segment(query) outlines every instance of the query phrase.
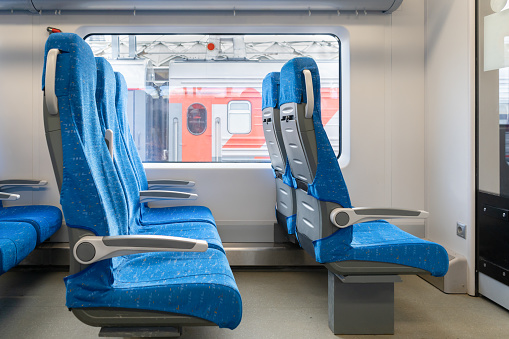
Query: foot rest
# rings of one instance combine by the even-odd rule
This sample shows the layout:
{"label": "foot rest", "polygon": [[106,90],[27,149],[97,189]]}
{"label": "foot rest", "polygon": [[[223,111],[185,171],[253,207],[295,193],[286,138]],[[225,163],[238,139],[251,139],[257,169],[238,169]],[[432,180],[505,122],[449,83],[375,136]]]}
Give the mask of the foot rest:
{"label": "foot rest", "polygon": [[445,293],[460,293],[462,294],[467,293],[467,262],[465,257],[449,250],[450,249],[446,249],[448,253],[449,257],[449,269],[446,275],[442,277],[435,277],[428,274],[420,275],[420,277],[439,289]]}

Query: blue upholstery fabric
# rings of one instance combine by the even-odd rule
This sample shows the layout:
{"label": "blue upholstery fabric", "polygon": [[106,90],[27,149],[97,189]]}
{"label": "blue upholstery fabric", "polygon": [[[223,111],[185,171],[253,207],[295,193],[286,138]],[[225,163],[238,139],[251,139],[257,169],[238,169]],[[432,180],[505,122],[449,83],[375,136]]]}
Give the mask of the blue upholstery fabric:
{"label": "blue upholstery fabric", "polygon": [[[139,190],[148,190],[148,186],[145,171],[134,142],[127,120],[126,112],[127,102],[127,84],[122,74],[115,72],[116,86],[116,94],[115,98],[116,114],[115,122],[119,132],[118,141],[122,143],[127,154],[124,162],[125,166],[130,165],[135,174],[137,186]],[[179,206],[163,208],[149,208],[146,203],[140,205],[141,219],[141,223],[145,225],[162,224],[185,221],[196,222],[206,222],[215,225],[215,221],[210,210],[202,206]],[[103,59],[102,63],[107,62]],[[103,58],[96,58],[98,60]]]}
{"label": "blue upholstery fabric", "polygon": [[[91,307],[113,307],[156,310],[190,315],[210,320],[224,327],[235,328],[240,321],[242,313],[241,299],[214,224],[206,223],[194,223],[187,222],[165,225],[157,225],[157,231],[166,235],[185,236],[208,240],[210,245],[206,253],[152,253],[127,256],[104,260],[91,265],[84,270],[65,279],[67,290],[67,305],[72,308]],[[58,48],[64,52],[58,58],[56,84],[62,130],[64,170],[61,194],[61,202],[68,226],[90,230],[97,235],[152,234],[151,226],[143,227],[137,222],[136,212],[130,209],[130,199],[128,190],[134,190],[132,181],[123,186],[119,176],[125,175],[114,166],[119,156],[113,160],[108,152],[101,127],[100,117],[105,119],[97,109],[96,103],[97,65],[90,48],[81,38],[73,34],[60,33],[51,35],[46,44],[46,52],[52,48]],[[110,97],[99,101],[100,111],[111,106]],[[104,86],[111,81],[111,76],[106,75]]]}
{"label": "blue upholstery fabric", "polygon": [[362,223],[353,225],[353,241],[348,245],[337,241],[337,232],[328,237],[313,242],[316,260],[321,263],[349,260],[356,260],[394,263],[422,269],[429,271],[434,276],[442,276],[446,274],[448,270],[448,256],[446,250],[441,246],[435,243],[420,239],[401,230],[397,227],[385,221],[381,220],[379,221]]}
{"label": "blue upholstery fabric", "polygon": [[185,221],[207,223],[215,225],[215,221],[209,208],[202,206],[177,206],[173,207],[153,208],[147,207],[142,215],[142,225],[154,225],[163,223],[176,223]]}
{"label": "blue upholstery fabric", "polygon": [[14,221],[25,222],[31,224],[37,233],[37,244],[44,242],[60,228],[62,224],[62,213],[58,207],[41,205],[33,205],[31,206],[13,206],[0,209],[0,221]]}
{"label": "blue upholstery fabric", "polygon": [[103,136],[106,129],[110,129],[113,133],[114,165],[123,189],[128,208],[128,214],[130,223],[129,226],[132,234],[136,223],[138,222],[140,214],[140,208],[138,184],[135,173],[130,163],[126,148],[122,140],[118,126],[115,103],[116,95],[116,78],[109,62],[105,59],[101,57],[96,57],[97,75],[96,100],[98,113]]}
{"label": "blue upholstery fabric", "polygon": [[116,86],[116,97],[115,101],[116,105],[117,119],[119,126],[119,131],[122,136],[122,140],[126,146],[128,151],[129,157],[136,174],[139,187],[139,190],[148,190],[147,178],[145,172],[142,162],[131,134],[129,125],[127,121],[127,117],[126,113],[127,109],[127,99],[128,95],[127,90],[127,85],[125,79],[122,74],[115,72]]}
{"label": "blue upholstery fabric", "polygon": [[[139,186],[137,176],[130,160],[124,137],[121,133],[117,115],[116,103],[120,96],[116,94],[117,86],[117,78],[109,62],[101,57],[96,57],[97,73],[96,99],[98,112],[103,131],[109,129],[113,131],[114,159],[114,164],[122,186],[129,209],[129,234],[152,234],[178,236],[209,241],[209,247],[224,251],[222,244],[215,226],[215,222],[209,210],[205,207],[199,208],[192,207],[156,209],[155,213],[150,213],[157,224],[149,227],[142,224],[140,218]],[[190,222],[196,214],[201,221],[200,212],[207,218],[208,223],[198,224]],[[177,222],[186,224],[180,225],[166,225]],[[158,218],[158,213],[163,215]],[[162,213],[157,210],[167,212]]]}
{"label": "blue upholstery fabric", "polygon": [[58,101],[61,123],[64,171],[61,192],[61,204],[68,226],[86,229],[97,235],[128,235],[128,209],[123,190],[103,137],[97,112],[95,96],[97,76],[96,63],[91,49],[79,36],[69,33],[51,34],[46,42],[44,67],[46,63],[46,55],[50,49],[57,48],[62,52],[57,58],[57,64],[55,90]]}
{"label": "blue upholstery fabric", "polygon": [[221,252],[209,249],[206,253],[153,253],[137,255],[120,265],[108,275],[103,274],[107,269],[106,264],[102,261],[92,265],[86,269],[65,279],[67,290],[74,293],[67,293],[67,299],[66,306],[70,308],[83,307],[128,307],[141,309],[165,311],[194,316],[214,322],[219,326],[234,329],[240,322],[242,315],[242,301],[234,279],[225,256]]}
{"label": "blue upholstery fabric", "polygon": [[136,234],[143,235],[162,235],[180,237],[207,241],[209,248],[214,248],[224,253],[223,245],[215,225],[209,223],[191,222],[187,221],[183,223],[160,224],[154,225],[145,225],[136,229]]}
{"label": "blue upholstery fabric", "polygon": [[279,108],[279,98],[280,76],[280,72],[272,72],[267,74],[263,80],[262,85],[262,110],[269,107],[275,108]]}
{"label": "blue upholstery fabric", "polygon": [[286,218],[286,223],[288,234],[296,234],[296,223],[297,215],[295,214],[287,217]]}
{"label": "blue upholstery fabric", "polygon": [[11,268],[15,266],[25,258],[31,251],[35,249],[37,238],[37,234],[33,226],[27,223],[21,222],[2,222],[0,224],[0,274],[3,274]]}
{"label": "blue upholstery fabric", "polygon": [[[351,227],[338,230],[326,238],[314,240],[315,259],[321,263],[325,263],[348,260],[356,260],[382,262],[399,264],[423,269],[428,271],[435,276],[444,276],[448,269],[448,256],[446,250],[440,245],[417,238],[384,221],[379,221],[356,224]],[[323,127],[321,120],[320,95],[320,83],[318,67],[312,58],[295,58],[284,65],[281,71],[281,82],[280,105],[291,102],[302,103],[306,102],[305,83],[303,69],[309,69],[312,74],[314,97],[313,123],[316,137],[318,156],[317,172],[312,184],[308,186],[308,194],[321,201],[327,201],[336,203],[346,208],[352,208],[347,188],[342,175],[340,167]]]}

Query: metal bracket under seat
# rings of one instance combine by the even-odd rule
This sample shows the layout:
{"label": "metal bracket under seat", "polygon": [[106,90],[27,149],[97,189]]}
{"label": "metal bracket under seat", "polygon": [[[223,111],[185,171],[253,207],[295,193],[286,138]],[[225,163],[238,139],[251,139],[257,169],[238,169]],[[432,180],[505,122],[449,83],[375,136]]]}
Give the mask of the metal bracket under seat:
{"label": "metal bracket under seat", "polygon": [[337,275],[329,271],[328,276],[328,305],[329,327],[334,334],[394,334],[394,283],[402,281],[398,275],[362,275],[347,276]]}
{"label": "metal bracket under seat", "polygon": [[80,321],[88,325],[96,327],[134,327],[143,326],[147,327],[170,326],[218,326],[214,323],[200,318],[173,313],[145,310],[118,308],[73,308],[72,311]]}
{"label": "metal bracket under seat", "polygon": [[412,274],[429,275],[428,271],[412,267],[397,264],[380,262],[356,261],[351,260],[324,264],[329,271],[328,276],[328,303],[329,327],[334,334],[394,334],[394,283],[402,281],[400,275],[408,275]]}

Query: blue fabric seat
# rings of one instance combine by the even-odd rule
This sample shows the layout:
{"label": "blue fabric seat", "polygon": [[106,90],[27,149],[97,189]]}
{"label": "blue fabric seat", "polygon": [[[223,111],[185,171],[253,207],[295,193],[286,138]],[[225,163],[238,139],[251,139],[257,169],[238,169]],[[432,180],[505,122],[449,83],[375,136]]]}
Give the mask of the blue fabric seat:
{"label": "blue fabric seat", "polygon": [[111,271],[111,275],[105,277],[104,272],[109,270],[108,265],[105,261],[99,262],[88,269],[66,278],[65,281],[68,292],[66,306],[71,307],[114,307],[123,308],[127,307],[139,309],[163,311],[199,317],[214,322],[219,326],[233,329],[237,327],[241,320],[242,301],[239,292],[225,256],[222,252],[211,249],[203,253],[176,253],[132,255],[129,259],[122,262]]}
{"label": "blue fabric seat", "polygon": [[21,262],[29,253],[35,249],[37,238],[37,234],[34,227],[28,223],[20,222],[12,222],[2,221],[0,224],[0,274],[4,273]]}
{"label": "blue fabric seat", "polygon": [[[125,161],[125,165],[130,165],[135,175],[136,185],[138,191],[145,191],[149,189],[146,174],[140,157],[134,142],[127,120],[126,110],[127,104],[127,85],[125,79],[121,73],[115,72],[116,92],[115,98],[116,116],[109,119],[104,122],[113,130],[118,131],[118,139],[122,144],[122,152],[126,151]],[[140,213],[141,223],[146,225],[185,221],[200,222],[206,222],[216,225],[211,211],[207,207],[201,206],[179,206],[160,208],[149,208],[145,202],[140,207]],[[97,58],[99,72],[105,72],[110,73],[111,66],[105,64],[106,60]]]}
{"label": "blue fabric seat", "polygon": [[62,224],[62,213],[58,207],[41,205],[23,206],[2,207],[1,202],[0,203],[0,221],[17,221],[31,224],[37,233],[37,244],[44,242],[60,228]]}
{"label": "blue fabric seat", "polygon": [[[123,174],[115,164],[116,160],[111,157],[105,142],[96,103],[97,65],[90,47],[76,34],[59,33],[53,34],[47,39],[45,50],[45,65],[48,51],[55,48],[61,51],[57,58],[55,93],[57,97],[61,128],[63,159],[63,178],[61,188],[61,202],[68,227],[99,236],[136,235],[149,230],[138,223],[135,205],[129,203],[132,188],[120,179]],[[210,242],[208,251],[199,253],[188,252],[176,253],[166,252],[129,255],[101,260],[66,278],[66,306],[73,309],[88,308],[141,309],[168,312],[192,316],[211,321],[222,327],[234,328],[239,324],[242,314],[242,302],[225,254]],[[168,232],[189,232],[204,238],[219,238],[215,226],[209,223],[180,223],[154,226],[168,228]],[[204,230],[208,226],[208,236]],[[71,248],[75,244],[71,238]]]}
{"label": "blue fabric seat", "polygon": [[[97,71],[96,102],[101,127],[103,132],[107,129],[113,131],[114,159],[114,165],[122,186],[128,207],[130,234],[149,234],[178,236],[208,241],[210,247],[214,247],[224,252],[212,215],[207,208],[189,206],[181,208],[176,207],[152,210],[161,210],[161,217],[157,219],[157,223],[147,224],[143,223],[140,214],[142,207],[139,196],[139,184],[136,179],[137,175],[131,163],[128,151],[119,127],[116,104],[123,93],[117,94],[117,78],[111,66],[107,60],[101,57],[96,57]],[[136,148],[133,151],[137,154]],[[148,214],[157,215],[157,213]]]}
{"label": "blue fabric seat", "polygon": [[262,83],[262,120],[264,133],[274,175],[276,186],[276,218],[279,224],[284,227],[289,235],[295,234],[296,224],[296,216],[295,191],[296,185],[295,180],[292,176],[289,163],[282,136],[280,125],[280,111],[279,98],[280,76],[280,72],[272,72],[266,75]]}
{"label": "blue fabric seat", "polygon": [[[298,152],[289,155],[292,173],[300,187],[297,191],[297,233],[303,247],[321,263],[328,263],[347,260],[354,260],[400,264],[425,270],[436,276],[444,276],[448,269],[448,256],[446,250],[438,244],[420,239],[404,232],[395,226],[383,220],[356,224],[351,227],[339,229],[330,223],[329,216],[325,215],[318,224],[308,227],[314,215],[307,211],[304,205],[316,204],[320,208],[330,210],[331,203],[338,207],[352,208],[347,188],[336,157],[322,125],[320,103],[320,79],[317,65],[312,58],[296,58],[289,61],[281,68],[280,105],[283,112],[283,105],[288,103],[305,104],[307,100],[304,70],[310,70],[313,85],[314,103],[312,115],[312,122],[305,132],[298,130],[298,136],[303,139],[315,138],[316,146],[305,150],[303,145],[298,146]],[[296,132],[293,115],[282,127],[286,147],[292,137],[290,133]],[[316,164],[307,159],[312,155],[317,158]],[[308,167],[302,166],[304,158]],[[317,227],[321,233],[316,231]]]}

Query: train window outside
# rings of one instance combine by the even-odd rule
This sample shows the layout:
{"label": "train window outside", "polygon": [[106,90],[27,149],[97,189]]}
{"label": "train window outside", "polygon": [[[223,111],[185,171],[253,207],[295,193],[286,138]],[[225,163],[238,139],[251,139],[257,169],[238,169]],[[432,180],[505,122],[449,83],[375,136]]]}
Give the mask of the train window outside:
{"label": "train window outside", "polygon": [[207,112],[205,106],[199,103],[194,103],[188,107],[187,112],[187,127],[190,133],[194,135],[200,135],[204,133],[207,128]]}
{"label": "train window outside", "polygon": [[341,147],[341,132],[340,43],[337,37],[329,34],[299,35],[265,34],[228,35],[172,34],[103,35],[93,34],[85,38],[96,55],[104,57],[110,62],[114,70],[124,74],[128,87],[127,117],[140,156],[144,162],[270,162],[262,128],[261,107],[261,87],[264,76],[270,72],[279,71],[285,62],[295,57],[304,56],[312,57],[317,63],[321,77],[322,122],[336,154],[339,158]]}
{"label": "train window outside", "polygon": [[251,103],[248,101],[230,101],[228,104],[228,132],[231,134],[249,134],[251,131],[251,122],[252,118]]}

